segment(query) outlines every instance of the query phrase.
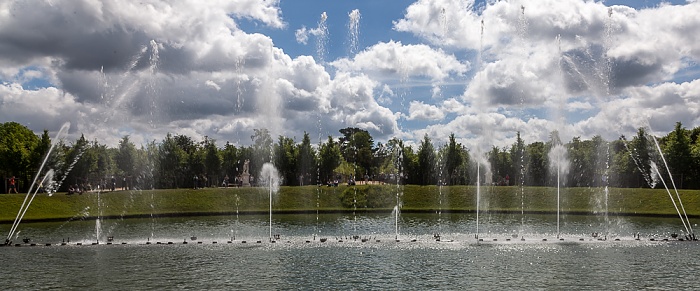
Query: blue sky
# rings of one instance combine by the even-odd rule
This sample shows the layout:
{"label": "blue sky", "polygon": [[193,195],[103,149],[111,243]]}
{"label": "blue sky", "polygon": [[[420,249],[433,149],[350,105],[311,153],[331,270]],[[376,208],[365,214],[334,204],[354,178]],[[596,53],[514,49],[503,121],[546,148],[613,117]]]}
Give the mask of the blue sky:
{"label": "blue sky", "polygon": [[[246,145],[254,129],[268,128],[274,136],[282,134],[300,140],[305,131],[315,138],[338,135],[342,127],[358,127],[368,130],[378,142],[398,136],[413,144],[427,134],[439,146],[453,133],[461,142],[475,150],[510,145],[519,130],[527,142],[546,140],[552,130],[560,131],[564,140],[599,135],[610,141],[644,126],[657,135],[667,134],[679,120],[688,128],[700,126],[699,75],[700,43],[690,37],[700,31],[700,2],[616,1],[596,2],[577,0],[486,1],[454,0],[382,1],[324,1],[316,0],[270,1],[247,0],[188,2],[152,0],[136,2],[114,0],[69,2],[12,0],[0,4],[0,122],[17,121],[40,133],[45,128],[55,133],[64,122],[71,122],[70,139],[83,135],[113,146],[125,134],[137,143],[162,139],[167,132]],[[358,50],[353,54],[350,49],[348,15],[354,8],[360,11]],[[323,61],[319,58],[316,29],[325,11],[328,32]],[[307,35],[307,43],[299,42],[298,35]]]}

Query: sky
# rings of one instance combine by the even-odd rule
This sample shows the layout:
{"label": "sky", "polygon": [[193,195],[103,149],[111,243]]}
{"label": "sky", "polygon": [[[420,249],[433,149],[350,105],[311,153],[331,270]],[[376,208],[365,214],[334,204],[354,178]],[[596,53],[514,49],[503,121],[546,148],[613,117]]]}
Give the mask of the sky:
{"label": "sky", "polygon": [[238,0],[184,1],[10,0],[0,2],[0,122],[16,121],[39,133],[46,129],[53,135],[69,121],[69,142],[83,134],[89,139],[114,147],[125,134],[137,145],[162,140],[167,133],[188,135],[198,141],[208,137],[220,144],[250,145],[254,129],[267,128],[275,140],[279,134],[300,141],[306,131],[314,142],[338,135],[341,128],[356,127],[368,130],[377,143],[396,137],[415,145],[427,134],[436,146],[446,143],[450,135],[474,150],[510,146],[519,131],[525,142],[548,141],[551,131],[558,131],[563,141],[600,135],[607,140],[634,135],[640,126],[659,136],[669,133],[677,121],[689,129],[700,125],[700,2],[546,0],[508,1],[438,0],[336,0]]}

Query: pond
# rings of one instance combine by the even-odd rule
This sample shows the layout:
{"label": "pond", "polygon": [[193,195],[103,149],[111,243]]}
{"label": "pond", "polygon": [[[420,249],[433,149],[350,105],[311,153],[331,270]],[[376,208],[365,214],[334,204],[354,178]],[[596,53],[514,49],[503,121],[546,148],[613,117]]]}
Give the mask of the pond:
{"label": "pond", "polygon": [[[520,215],[481,215],[479,241],[475,237],[475,216],[470,214],[405,214],[400,215],[398,242],[393,217],[389,215],[277,215],[273,217],[272,233],[280,236],[274,244],[269,241],[268,216],[227,216],[91,221],[78,220],[58,223],[26,223],[20,226],[19,245],[0,248],[4,263],[0,273],[6,288],[13,289],[138,289],[178,289],[182,288],[219,289],[460,289],[466,288],[489,289],[639,288],[693,288],[700,248],[698,242],[670,240],[670,235],[683,227],[678,219],[629,217],[611,217],[608,224],[600,217],[570,215],[563,219],[559,240],[556,233],[556,217],[531,215],[521,221]],[[435,241],[434,234],[441,234],[441,242]],[[22,243],[21,238],[30,238],[30,243]],[[3,225],[0,230],[5,231],[10,225]]]}

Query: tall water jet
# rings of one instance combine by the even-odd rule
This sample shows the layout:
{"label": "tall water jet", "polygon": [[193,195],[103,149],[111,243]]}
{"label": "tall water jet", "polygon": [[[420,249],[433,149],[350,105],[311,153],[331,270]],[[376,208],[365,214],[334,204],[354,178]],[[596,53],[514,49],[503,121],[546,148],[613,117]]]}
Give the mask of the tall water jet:
{"label": "tall water jet", "polygon": [[443,191],[443,186],[445,178],[443,176],[443,172],[444,166],[442,162],[442,156],[440,155],[439,154],[437,163],[439,168],[439,173],[438,178],[439,176],[438,185],[438,209],[437,213],[438,217],[438,222],[437,220],[438,228],[435,237],[438,241],[440,239],[442,223],[441,216],[442,211]]}
{"label": "tall water jet", "polygon": [[262,184],[268,186],[269,196],[269,240],[273,242],[272,227],[272,213],[273,195],[279,191],[280,183],[280,177],[278,171],[274,165],[270,163],[265,163],[262,167],[259,176]]}
{"label": "tall water jet", "polygon": [[566,175],[569,171],[569,164],[568,155],[566,147],[562,144],[559,138],[557,133],[554,133],[552,139],[552,147],[548,155],[549,160],[551,161],[550,165],[550,169],[556,171],[556,176],[557,206],[557,238],[561,237],[560,236],[560,219],[561,201],[561,197],[562,175]]}
{"label": "tall water jet", "polygon": [[326,21],[328,17],[325,11],[321,15],[317,28],[315,29],[316,33],[315,32],[316,38],[316,54],[318,57],[318,63],[323,64],[325,63],[325,61],[328,39],[328,30]]}
{"label": "tall water jet", "polygon": [[[477,177],[476,188],[477,192],[476,203],[476,233],[475,237],[478,242],[480,230],[480,214],[482,207],[482,184],[490,185],[492,181],[491,165],[488,158],[486,156],[488,151],[487,148],[492,144],[491,140],[492,138],[490,134],[483,134],[489,130],[485,121],[488,117],[481,116],[481,132],[478,143],[476,144],[475,155],[475,160],[477,168]],[[483,48],[484,26],[484,21],[482,18],[480,29],[480,46],[477,58],[478,58],[478,65],[481,69],[483,65]],[[479,113],[479,115],[483,115],[485,113]],[[482,173],[482,167],[484,167],[483,174]],[[484,181],[482,181],[482,176],[484,177]],[[478,110],[482,112],[486,110]]]}
{"label": "tall water jet", "polygon": [[349,48],[348,46],[349,53],[349,57],[351,57],[358,52],[359,48],[359,25],[361,17],[360,11],[357,9],[353,9],[348,15],[349,19],[348,26],[348,30]]}
{"label": "tall water jet", "polygon": [[[34,186],[37,185],[37,181],[42,173],[43,169],[53,150],[61,139],[62,140],[66,135],[70,127],[70,122],[65,122],[57,133],[36,174],[21,206],[6,239],[5,244],[11,243],[11,241],[21,221],[36,195],[39,189],[34,190]],[[51,169],[44,177],[41,182],[43,183],[47,177],[53,177],[53,172]]]}
{"label": "tall water jet", "polygon": [[401,196],[403,193],[401,187],[403,175],[403,147],[401,143],[397,143],[396,146],[397,156],[395,169],[397,170],[395,175],[397,188],[396,191],[396,204],[394,208],[394,213],[395,217],[394,221],[395,231],[395,240],[399,241],[399,217],[402,204],[401,201]]}
{"label": "tall water jet", "polygon": [[[325,56],[327,52],[328,32],[326,23],[327,17],[326,12],[323,12],[320,17],[317,29],[318,32],[316,46],[316,56],[319,63],[323,65]],[[316,211],[316,233],[313,237],[320,236],[319,220],[320,198],[320,191],[321,193],[320,185],[322,185],[320,169],[320,158],[317,165]],[[317,112],[318,144],[319,152],[322,145],[322,113],[320,108]]]}
{"label": "tall water jet", "polygon": [[[520,167],[519,174],[520,188],[521,216],[520,235],[522,239],[525,226],[525,214],[524,210],[525,206],[524,200],[525,186],[524,182],[525,178],[525,149],[524,145],[521,145],[520,132],[523,128],[521,128],[517,134],[517,139],[520,152]],[[519,39],[521,43],[520,47],[522,48],[521,55],[522,59],[527,59],[528,55],[527,45],[525,45],[529,24],[525,15],[525,7],[521,4],[521,12],[518,19],[518,26],[517,30]],[[520,94],[520,115],[524,117],[525,115],[524,111],[525,105],[525,93],[521,86]]]}
{"label": "tall water jet", "polygon": [[[554,116],[555,130],[550,136],[551,148],[548,155],[550,163],[550,169],[556,171],[557,210],[557,238],[560,238],[560,223],[561,201],[561,197],[562,175],[568,174],[569,164],[567,149],[561,141],[559,134],[563,129],[563,125],[565,122],[565,118],[563,115],[566,98],[562,96],[558,98],[554,104],[555,106],[552,110]],[[562,59],[561,36],[557,34],[556,38],[558,51],[559,75],[560,79],[562,79],[562,69],[561,63]]]}

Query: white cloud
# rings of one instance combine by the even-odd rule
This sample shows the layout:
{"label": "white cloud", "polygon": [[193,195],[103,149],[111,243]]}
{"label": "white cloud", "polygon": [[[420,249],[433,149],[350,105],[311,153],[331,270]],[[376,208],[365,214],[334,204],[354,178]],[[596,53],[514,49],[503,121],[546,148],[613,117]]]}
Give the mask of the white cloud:
{"label": "white cloud", "polygon": [[408,120],[417,120],[436,121],[441,120],[445,118],[445,114],[438,107],[420,102],[415,101],[411,101],[410,103]]}
{"label": "white cloud", "polygon": [[423,77],[436,81],[445,79],[452,75],[462,75],[469,69],[469,63],[460,61],[453,55],[449,55],[439,49],[436,50],[426,45],[404,45],[399,42],[390,41],[386,43],[382,42],[375,45],[357,54],[352,60],[346,59],[341,59],[330,63],[339,70],[348,72],[357,71],[379,75],[390,75],[405,80],[411,77]]}
{"label": "white cloud", "polygon": [[[700,126],[700,85],[696,78],[700,47],[696,31],[700,31],[700,2],[637,9],[614,5],[610,16],[604,2],[576,0],[488,1],[482,5],[470,0],[419,0],[407,7],[403,18],[392,21],[395,40],[382,39],[350,57],[326,61],[308,56],[290,56],[278,40],[264,34],[266,30],[286,28],[278,2],[252,0],[185,2],[149,0],[138,2],[80,0],[51,6],[48,2],[4,1],[0,5],[0,42],[0,118],[28,124],[33,130],[54,129],[65,121],[72,121],[72,134],[82,132],[113,146],[122,135],[130,134],[135,141],[159,139],[168,132],[247,143],[254,128],[267,127],[273,134],[300,137],[304,131],[336,136],[339,128],[350,126],[368,129],[378,141],[395,136],[416,139],[428,133],[435,142],[445,141],[451,132],[462,142],[485,148],[489,144],[503,146],[512,143],[517,130],[527,142],[546,140],[550,131],[559,129],[564,140],[576,136],[589,137],[599,134],[610,140],[649,124],[654,132],[667,133],[678,120],[687,126]],[[310,36],[327,36],[320,23],[317,29],[294,24],[296,41],[305,44]],[[568,124],[558,121],[567,114],[584,112],[589,118]],[[238,23],[242,20],[253,22],[258,33],[245,32]],[[331,49],[346,37],[332,36]],[[373,18],[372,11],[363,12],[363,22]],[[681,75],[690,82],[673,80]]]}
{"label": "white cloud", "polygon": [[307,31],[306,27],[302,27],[302,28],[296,30],[295,33],[296,41],[299,43],[303,44],[307,44],[309,32]]}
{"label": "white cloud", "polygon": [[587,111],[590,110],[594,109],[594,106],[588,102],[573,101],[566,104],[566,108],[565,109],[569,112]]}
{"label": "white cloud", "polygon": [[205,85],[209,86],[215,89],[216,91],[220,91],[221,89],[221,87],[213,81],[209,80],[207,80],[206,82],[205,80]]}

